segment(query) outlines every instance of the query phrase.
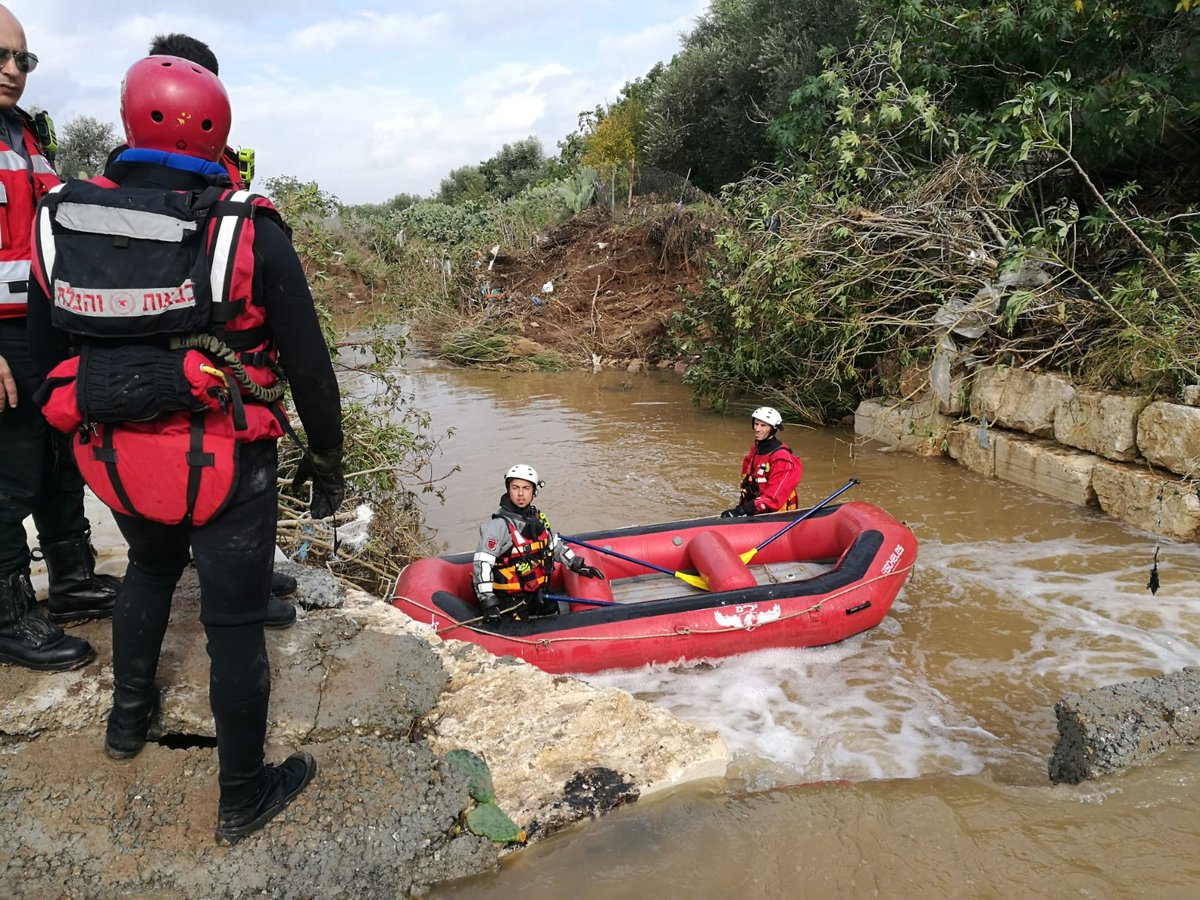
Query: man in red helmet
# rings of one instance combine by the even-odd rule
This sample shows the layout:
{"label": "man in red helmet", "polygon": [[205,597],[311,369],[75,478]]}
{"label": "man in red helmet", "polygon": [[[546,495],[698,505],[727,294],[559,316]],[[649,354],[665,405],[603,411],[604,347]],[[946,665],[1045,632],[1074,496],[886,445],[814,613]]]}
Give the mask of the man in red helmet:
{"label": "man in red helmet", "polygon": [[300,263],[278,215],[266,199],[230,189],[219,161],[231,125],[228,98],[216,75],[180,57],[152,56],[133,64],[122,85],[121,114],[128,145],[93,182],[70,181],[39,204],[29,319],[32,350],[47,376],[42,411],[55,427],[74,432],[73,453],[88,484],[111,508],[129,547],[129,565],[113,619],[114,694],[104,748],[115,759],[140,752],[160,702],[155,676],[175,586],[191,555],[197,569],[210,665],[210,701],[216,728],[220,794],[217,839],[231,844],[261,827],[293,801],[316,772],[316,761],[302,750],[277,766],[263,763],[270,681],[263,629],[275,542],[277,461],[275,442],[287,424],[280,402],[285,372],[310,443],[301,470],[314,480],[312,516],[332,516],[342,498],[340,397],[332,366]]}
{"label": "man in red helmet", "polygon": [[[58,435],[46,427],[32,398],[41,377],[29,356],[26,317],[31,225],[37,200],[59,182],[29,116],[17,106],[38,57],[29,51],[22,25],[8,9],[0,5],[0,449],[0,662],[41,670],[65,670],[84,665],[95,656],[89,642],[64,633],[58,624],[111,615],[118,582],[110,576],[96,575],[84,509],[83,484]],[[23,520],[32,515],[50,578],[50,598],[46,609],[37,606],[29,576],[31,556]]]}
{"label": "man in red helmet", "polygon": [[[200,65],[215,75],[219,77],[219,65],[216,55],[206,43],[189,35],[181,33],[157,34],[149,46],[148,56],[176,56]],[[272,570],[271,591],[264,626],[271,629],[283,629],[292,626],[296,622],[297,614],[295,606],[284,598],[296,592],[298,588],[297,579],[290,575]],[[232,187],[241,190],[249,189],[253,165],[248,172],[242,169],[240,153],[227,145],[223,150],[219,162],[229,178]],[[110,164],[129,148],[125,144],[117,147],[110,153],[106,166]]]}

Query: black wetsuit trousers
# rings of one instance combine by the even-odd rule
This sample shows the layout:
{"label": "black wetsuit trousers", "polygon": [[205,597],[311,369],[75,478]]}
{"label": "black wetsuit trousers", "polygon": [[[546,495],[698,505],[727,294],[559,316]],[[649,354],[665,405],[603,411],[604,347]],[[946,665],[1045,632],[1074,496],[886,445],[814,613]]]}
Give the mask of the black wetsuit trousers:
{"label": "black wetsuit trousers", "polygon": [[40,543],[53,543],[74,538],[89,528],[84,514],[83,483],[70,451],[70,438],[52,429],[44,420],[32,397],[41,380],[30,359],[25,319],[0,319],[0,354],[12,370],[18,393],[18,406],[0,411],[0,578],[29,566],[29,548],[23,520],[32,514]]}
{"label": "black wetsuit trousers", "polygon": [[170,612],[172,593],[189,559],[193,557],[200,584],[201,612],[210,660],[209,696],[216,729],[221,807],[242,806],[260,789],[264,776],[264,746],[270,690],[270,672],[263,631],[275,544],[277,513],[277,457],[274,440],[239,445],[238,483],[228,507],[203,526],[167,525],[116,514],[116,522],[129,545],[129,566],[117,597],[113,623],[113,653],[114,681],[140,688],[153,681]]}

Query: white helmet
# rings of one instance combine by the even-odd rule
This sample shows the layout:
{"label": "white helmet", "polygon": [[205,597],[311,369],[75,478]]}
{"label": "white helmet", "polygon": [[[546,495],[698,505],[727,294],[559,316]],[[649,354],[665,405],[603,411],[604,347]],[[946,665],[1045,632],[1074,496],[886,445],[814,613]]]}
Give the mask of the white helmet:
{"label": "white helmet", "polygon": [[782,423],[782,419],[781,414],[774,408],[765,406],[757,409],[751,414],[752,420],[760,420],[774,429],[779,428]]}
{"label": "white helmet", "polygon": [[538,475],[535,469],[528,465],[522,464],[516,464],[507,471],[504,479],[506,487],[512,479],[520,479],[530,482],[534,487],[535,495],[538,488],[544,486],[539,480]]}

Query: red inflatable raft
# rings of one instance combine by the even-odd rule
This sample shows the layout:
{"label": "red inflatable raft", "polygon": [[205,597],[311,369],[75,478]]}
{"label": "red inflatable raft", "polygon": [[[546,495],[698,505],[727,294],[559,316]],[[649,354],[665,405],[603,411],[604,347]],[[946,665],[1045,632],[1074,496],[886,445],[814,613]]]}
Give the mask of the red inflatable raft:
{"label": "red inflatable raft", "polygon": [[[766,648],[809,647],[834,643],[872,628],[883,619],[914,565],[917,548],[912,531],[881,509],[860,501],[750,518],[704,519],[636,527],[567,537],[576,553],[603,570],[608,580],[587,579],[556,565],[550,592],[559,599],[560,615],[484,625],[473,596],[470,553],[415,560],[401,572],[393,594],[392,604],[417,621],[432,625],[443,638],[471,641],[498,655],[517,656],[549,672],[588,672],[689,659],[722,657]],[[791,522],[805,517],[782,535],[778,533]]]}

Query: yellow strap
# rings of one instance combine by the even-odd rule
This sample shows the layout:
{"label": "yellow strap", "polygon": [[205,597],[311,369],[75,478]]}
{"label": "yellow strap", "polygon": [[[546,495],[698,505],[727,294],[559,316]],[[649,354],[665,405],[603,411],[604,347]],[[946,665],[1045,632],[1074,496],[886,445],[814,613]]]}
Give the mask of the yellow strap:
{"label": "yellow strap", "polygon": [[224,372],[211,366],[202,363],[199,367],[200,371],[204,373],[218,378],[224,386],[228,387],[228,381]]}

